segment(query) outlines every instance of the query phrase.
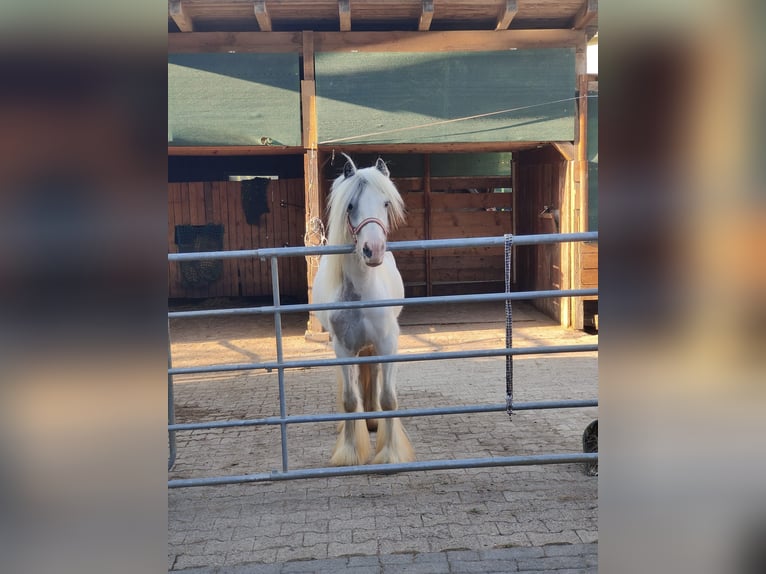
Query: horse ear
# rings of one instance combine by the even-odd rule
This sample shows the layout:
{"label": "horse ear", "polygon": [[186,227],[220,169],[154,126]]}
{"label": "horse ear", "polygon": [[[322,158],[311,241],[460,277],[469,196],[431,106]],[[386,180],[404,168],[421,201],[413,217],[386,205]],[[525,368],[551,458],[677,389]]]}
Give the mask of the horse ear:
{"label": "horse ear", "polygon": [[347,178],[353,176],[356,172],[356,167],[352,160],[349,156],[344,153],[343,155],[346,157],[347,161],[345,165],[344,164],[343,175]]}
{"label": "horse ear", "polygon": [[378,158],[375,165],[376,169],[381,172],[381,173],[387,177],[390,177],[390,173],[388,169],[386,164],[382,158]]}

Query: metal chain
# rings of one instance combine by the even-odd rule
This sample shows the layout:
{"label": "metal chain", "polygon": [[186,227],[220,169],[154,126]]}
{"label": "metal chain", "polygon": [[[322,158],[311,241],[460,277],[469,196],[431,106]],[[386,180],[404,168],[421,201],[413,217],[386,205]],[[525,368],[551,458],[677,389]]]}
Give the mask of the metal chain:
{"label": "metal chain", "polygon": [[[506,409],[509,417],[512,417],[513,401],[513,368],[512,355],[506,355]],[[511,282],[512,246],[513,235],[509,234],[504,234],[505,258],[505,293],[510,293]],[[506,334],[506,348],[509,349],[513,347],[512,334],[512,307],[510,299],[506,299],[505,304]]]}

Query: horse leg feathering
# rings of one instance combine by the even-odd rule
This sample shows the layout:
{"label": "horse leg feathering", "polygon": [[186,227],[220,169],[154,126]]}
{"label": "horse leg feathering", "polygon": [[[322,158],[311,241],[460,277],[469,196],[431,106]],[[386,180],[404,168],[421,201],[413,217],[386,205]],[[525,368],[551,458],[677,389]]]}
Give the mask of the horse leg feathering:
{"label": "horse leg feathering", "polygon": [[[341,423],[336,443],[330,462],[335,466],[350,466],[364,464],[368,462],[371,452],[371,443],[365,420],[346,420]],[[353,365],[340,366],[343,383],[341,392],[343,411],[347,413],[362,412],[363,407],[358,385],[357,374],[357,367]]]}

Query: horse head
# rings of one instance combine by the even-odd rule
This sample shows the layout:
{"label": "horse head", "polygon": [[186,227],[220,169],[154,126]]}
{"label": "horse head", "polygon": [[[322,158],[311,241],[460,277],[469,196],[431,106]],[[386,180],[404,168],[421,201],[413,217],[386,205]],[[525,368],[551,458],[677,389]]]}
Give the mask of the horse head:
{"label": "horse head", "polygon": [[342,174],[335,182],[330,200],[331,215],[330,229],[337,232],[340,225],[340,209],[344,212],[345,241],[338,241],[338,243],[353,241],[358,255],[367,266],[376,267],[383,263],[386,251],[388,233],[404,220],[404,202],[390,179],[389,171],[384,161],[379,158],[373,167],[357,169],[352,160],[346,155],[347,161]]}

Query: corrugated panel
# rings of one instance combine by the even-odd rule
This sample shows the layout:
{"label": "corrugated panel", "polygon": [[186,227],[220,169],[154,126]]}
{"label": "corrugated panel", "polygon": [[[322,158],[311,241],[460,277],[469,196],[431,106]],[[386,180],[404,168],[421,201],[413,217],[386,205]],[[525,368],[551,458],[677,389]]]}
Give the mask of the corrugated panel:
{"label": "corrugated panel", "polygon": [[171,54],[168,58],[168,143],[174,145],[274,145],[301,146],[299,54],[243,54],[209,53],[204,54]]}
{"label": "corrugated panel", "polygon": [[328,52],[316,54],[316,82],[319,141],[328,143],[337,140],[349,143],[441,143],[519,141],[558,141],[574,139],[575,113],[575,75],[574,48],[556,48],[483,52],[413,53]]}

